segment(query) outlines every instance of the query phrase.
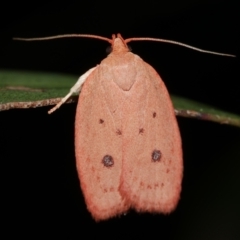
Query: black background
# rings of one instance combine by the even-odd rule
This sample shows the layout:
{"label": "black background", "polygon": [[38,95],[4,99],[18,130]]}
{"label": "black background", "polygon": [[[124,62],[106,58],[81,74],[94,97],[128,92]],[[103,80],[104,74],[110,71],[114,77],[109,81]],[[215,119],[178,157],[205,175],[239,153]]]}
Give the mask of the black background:
{"label": "black background", "polygon": [[[178,118],[183,143],[184,159],[184,174],[182,195],[177,210],[168,216],[136,213],[132,211],[126,215],[103,222],[95,223],[86,208],[80,188],[75,167],[74,146],[74,119],[76,104],[67,104],[50,116],[46,113],[51,107],[23,110],[13,110],[0,112],[0,157],[2,177],[2,221],[9,234],[36,236],[42,235],[61,236],[67,239],[94,237],[134,239],[138,237],[166,239],[239,239],[240,194],[239,159],[240,133],[239,128],[210,122],[182,118]],[[29,3],[25,1],[0,3],[0,69],[33,70],[66,73],[80,75],[100,62],[106,55],[107,42],[90,39],[66,39],[37,42],[24,42],[12,41],[12,37],[40,37],[52,35],[72,33],[85,33],[101,35],[110,38],[112,34],[120,32],[124,38],[133,37],[155,37],[179,41],[209,50],[239,55],[239,7],[231,1],[149,1],[143,3],[124,1],[113,2],[99,1],[65,1],[65,3],[53,1],[33,1]],[[230,112],[240,114],[239,59],[205,54],[169,44],[150,42],[131,42],[132,51],[154,67],[163,79],[170,93],[206,103]]]}

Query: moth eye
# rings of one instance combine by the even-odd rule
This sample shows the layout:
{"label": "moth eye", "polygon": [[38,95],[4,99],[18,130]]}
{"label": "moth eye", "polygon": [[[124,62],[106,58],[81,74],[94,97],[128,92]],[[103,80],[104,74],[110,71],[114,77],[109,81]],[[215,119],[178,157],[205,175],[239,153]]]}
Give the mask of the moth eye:
{"label": "moth eye", "polygon": [[132,51],[132,47],[129,45],[127,45],[128,48],[130,52]]}
{"label": "moth eye", "polygon": [[161,154],[160,150],[154,150],[152,153],[152,160],[153,162],[160,161],[161,157],[162,154]]}
{"label": "moth eye", "polygon": [[114,161],[112,157],[113,156],[107,155],[105,155],[102,160],[103,165],[106,167],[112,167],[114,165]]}
{"label": "moth eye", "polygon": [[109,54],[111,53],[113,49],[112,46],[108,46],[106,49],[106,53]]}

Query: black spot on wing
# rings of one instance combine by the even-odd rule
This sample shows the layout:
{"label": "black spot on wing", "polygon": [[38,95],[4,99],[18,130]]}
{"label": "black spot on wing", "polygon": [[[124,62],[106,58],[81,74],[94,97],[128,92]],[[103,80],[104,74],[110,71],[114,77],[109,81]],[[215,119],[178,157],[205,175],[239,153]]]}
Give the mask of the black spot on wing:
{"label": "black spot on wing", "polygon": [[104,120],[103,119],[99,119],[99,123],[102,124],[104,123]]}
{"label": "black spot on wing", "polygon": [[160,161],[161,157],[162,154],[161,154],[160,150],[156,150],[156,148],[152,153],[152,161],[155,162]]}
{"label": "black spot on wing", "polygon": [[139,134],[143,134],[144,132],[144,128],[140,128],[139,130]]}
{"label": "black spot on wing", "polygon": [[112,167],[114,165],[114,161],[112,156],[108,155],[105,155],[102,160],[102,162],[104,166],[110,168],[108,167]]}

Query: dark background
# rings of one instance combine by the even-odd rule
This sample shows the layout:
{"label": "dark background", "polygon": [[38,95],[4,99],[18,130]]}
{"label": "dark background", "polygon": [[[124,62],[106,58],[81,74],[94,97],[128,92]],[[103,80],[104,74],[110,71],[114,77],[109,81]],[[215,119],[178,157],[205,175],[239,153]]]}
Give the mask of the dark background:
{"label": "dark background", "polygon": [[[239,225],[240,221],[240,178],[239,174],[240,164],[240,128],[215,123],[183,118],[178,118],[183,143],[184,159],[184,175],[181,199],[175,212],[167,216],[147,214],[138,214],[133,211],[124,216],[99,223],[95,223],[86,209],[75,168],[74,145],[74,121],[76,104],[66,104],[50,116],[46,113],[51,107],[22,110],[11,110],[0,113],[0,154],[2,178],[1,213],[3,228],[10,234],[36,236],[42,235],[61,236],[67,239],[94,237],[134,239],[138,237],[166,239],[240,239]],[[237,59],[200,53],[174,45],[152,42],[134,42],[130,44],[134,52],[155,68],[166,84],[170,93],[206,103],[227,111],[240,114],[239,66],[239,25],[240,15],[239,7],[232,1],[149,1],[143,3],[126,1],[111,2],[101,1],[67,1],[63,3],[55,1],[35,1],[31,3],[24,1],[0,3],[0,69],[9,69],[57,72],[80,75],[100,62],[106,55],[107,42],[90,39],[66,39],[37,42],[22,42],[12,41],[12,37],[40,37],[52,35],[72,33],[86,33],[100,35],[111,38],[111,34],[120,32],[124,38],[133,37],[157,37],[179,41],[209,50],[234,54],[238,55]]]}

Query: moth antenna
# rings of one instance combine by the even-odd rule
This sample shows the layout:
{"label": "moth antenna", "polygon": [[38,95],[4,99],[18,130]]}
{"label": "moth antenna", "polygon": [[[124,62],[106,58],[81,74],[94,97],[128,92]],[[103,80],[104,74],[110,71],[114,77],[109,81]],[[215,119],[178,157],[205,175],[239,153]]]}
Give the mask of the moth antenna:
{"label": "moth antenna", "polygon": [[168,43],[177,45],[192,49],[200,52],[212,54],[216,55],[232,57],[236,57],[236,55],[222,53],[211,51],[206,50],[195,47],[194,47],[190,45],[175,41],[163,39],[153,38],[147,38],[142,37],[138,38],[131,38],[125,39],[125,43],[127,43],[131,41],[154,41]]}
{"label": "moth antenna", "polygon": [[63,38],[70,38],[74,37],[79,38],[77,37],[88,38],[93,38],[103,40],[109,42],[111,45],[112,43],[112,39],[106,38],[101,36],[88,34],[62,34],[64,35],[59,35],[46,37],[34,38],[20,38],[16,37],[12,39],[14,40],[25,41],[36,41],[49,40]]}
{"label": "moth antenna", "polygon": [[[236,55],[222,53],[211,51],[206,50],[199,48],[186,44],[179,42],[171,40],[161,39],[155,38],[141,37],[139,38],[129,38],[124,40],[124,41],[127,45],[128,42],[135,41],[154,41],[168,43],[177,45],[181,46],[197,51],[216,55],[232,57],[236,57]],[[116,37],[113,33],[112,38],[112,39],[96,35],[86,34],[62,34],[64,35],[59,35],[46,37],[34,38],[17,38],[19,37],[13,38],[13,40],[26,41],[37,41],[48,40],[64,38],[80,37],[85,38],[93,38],[103,40],[109,42],[111,45]],[[117,36],[122,38],[120,34]]]}

